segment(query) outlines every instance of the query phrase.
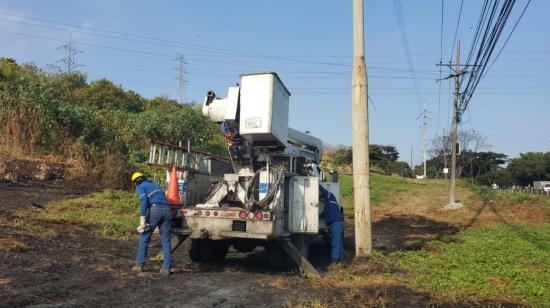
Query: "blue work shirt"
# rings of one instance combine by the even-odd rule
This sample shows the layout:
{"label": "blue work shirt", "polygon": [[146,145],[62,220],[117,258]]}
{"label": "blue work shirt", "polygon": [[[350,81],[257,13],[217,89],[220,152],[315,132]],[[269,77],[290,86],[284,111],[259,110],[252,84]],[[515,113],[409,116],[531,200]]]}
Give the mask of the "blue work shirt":
{"label": "blue work shirt", "polygon": [[319,186],[320,194],[325,197],[324,210],[322,217],[326,218],[325,219],[325,224],[329,225],[334,222],[339,221],[345,221],[342,215],[340,206],[337,202],[337,200],[334,194],[330,192],[322,186]]}
{"label": "blue work shirt", "polygon": [[320,194],[324,196],[327,202],[331,201],[333,202],[337,202],[337,200],[334,194],[330,192],[325,188],[321,185],[319,185],[319,188]]}
{"label": "blue work shirt", "polygon": [[144,181],[136,187],[136,192],[140,200],[141,207],[140,208],[140,216],[147,216],[148,208],[153,204],[168,204],[165,194],[161,189],[159,185],[153,182],[149,181]]}
{"label": "blue work shirt", "polygon": [[325,222],[328,226],[334,222],[339,222],[337,221],[343,222],[344,220],[340,209],[340,205],[335,201],[331,201],[327,200],[324,205],[324,212]]}

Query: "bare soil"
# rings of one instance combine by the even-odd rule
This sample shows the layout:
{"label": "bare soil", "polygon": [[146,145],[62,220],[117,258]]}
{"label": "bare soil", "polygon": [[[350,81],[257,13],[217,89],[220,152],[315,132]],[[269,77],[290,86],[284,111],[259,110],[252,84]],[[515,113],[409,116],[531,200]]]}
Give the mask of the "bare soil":
{"label": "bare soil", "polygon": [[[0,244],[0,306],[7,307],[22,306],[55,307],[93,306],[150,307],[230,307],[253,306],[262,307],[281,306],[300,296],[299,290],[283,288],[282,283],[271,285],[274,281],[300,280],[294,273],[270,272],[262,249],[246,255],[230,252],[224,264],[201,266],[191,263],[187,257],[185,247],[181,247],[174,257],[173,274],[165,278],[158,274],[160,263],[152,261],[147,264],[145,273],[135,274],[130,272],[134,259],[137,241],[108,240],[91,236],[94,226],[51,222],[42,220],[38,217],[19,218],[22,210],[45,206],[52,201],[75,197],[86,193],[82,188],[62,182],[46,185],[39,183],[12,183],[0,182],[0,193],[5,201],[1,206],[0,232],[3,240]],[[160,250],[159,239],[154,237],[150,253],[155,254]]]}
{"label": "bare soil", "polygon": [[[146,272],[139,274],[131,273],[137,241],[108,240],[92,236],[94,226],[62,223],[41,220],[37,210],[53,201],[76,197],[89,192],[73,184],[60,181],[47,184],[34,182],[18,183],[0,182],[0,194],[3,196],[0,211],[0,306],[69,307],[79,306],[164,307],[272,307],[310,305],[318,301],[335,307],[346,306],[380,306],[403,307],[443,306],[447,307],[518,306],[513,303],[489,302],[443,302],[425,293],[410,289],[382,275],[388,270],[374,260],[353,262],[340,266],[332,266],[323,279],[306,279],[293,272],[276,272],[269,269],[264,251],[260,248],[249,254],[242,254],[230,251],[224,264],[198,265],[189,261],[185,247],[181,247],[175,255],[172,275],[164,278],[158,274],[160,263],[152,261],[146,265]],[[441,239],[471,225],[494,223],[505,223],[524,220],[541,223],[548,222],[550,217],[547,211],[532,208],[528,205],[498,209],[466,194],[469,201],[464,209],[451,212],[441,210],[444,200],[423,197],[413,198],[396,197],[374,208],[374,245],[378,250],[387,251],[419,249],[430,239]],[[323,241],[316,241],[310,251],[314,261],[319,268],[327,267],[328,248]],[[372,277],[368,285],[355,285],[353,279],[345,283],[332,278],[350,273]],[[345,245],[348,252],[353,251],[353,222],[347,216]],[[155,237],[149,252],[153,255],[160,250],[159,239]],[[19,218],[22,213],[34,213],[34,217]],[[398,276],[405,273],[393,272]]]}

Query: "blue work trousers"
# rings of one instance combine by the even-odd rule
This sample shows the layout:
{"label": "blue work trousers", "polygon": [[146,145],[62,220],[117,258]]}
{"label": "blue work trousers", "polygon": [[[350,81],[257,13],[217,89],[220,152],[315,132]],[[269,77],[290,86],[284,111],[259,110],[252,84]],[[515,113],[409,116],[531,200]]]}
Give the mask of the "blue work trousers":
{"label": "blue work trousers", "polygon": [[149,227],[141,234],[140,238],[136,260],[136,264],[141,266],[146,262],[148,246],[152,235],[156,227],[159,227],[163,251],[163,269],[169,270],[171,266],[171,252],[170,229],[171,212],[167,205],[153,205],[149,210],[149,215],[148,219]]}
{"label": "blue work trousers", "polygon": [[344,259],[343,243],[344,221],[336,221],[329,224],[331,239],[331,258],[332,262],[342,262]]}

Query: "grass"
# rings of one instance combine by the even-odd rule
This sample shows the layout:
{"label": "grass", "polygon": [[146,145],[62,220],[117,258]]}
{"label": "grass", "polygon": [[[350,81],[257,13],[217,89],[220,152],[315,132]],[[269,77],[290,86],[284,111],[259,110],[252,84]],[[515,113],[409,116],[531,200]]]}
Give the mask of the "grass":
{"label": "grass", "polygon": [[477,194],[485,202],[490,202],[497,206],[504,206],[518,204],[530,204],[540,206],[546,206],[550,207],[550,198],[543,195],[531,193],[515,191],[503,191],[505,192],[493,191],[488,188],[480,186],[476,184],[472,184],[468,181],[461,181],[461,185],[469,189]]}
{"label": "grass", "polygon": [[546,197],[546,196],[528,193],[524,193],[509,191],[511,192],[494,192],[492,198],[497,205],[501,205],[503,206],[517,204],[527,204],[525,203],[541,206],[545,206],[550,207],[550,198]]}
{"label": "grass", "polygon": [[[376,252],[368,262],[368,266],[380,269],[378,273],[358,273],[352,265],[336,275],[330,275],[319,280],[323,289],[329,290],[334,286],[344,293],[343,297],[347,297],[354,290],[371,287],[379,288],[380,282],[385,283],[392,281],[415,292],[427,295],[433,303],[454,303],[459,305],[469,303],[514,303],[537,307],[550,307],[550,228],[550,224],[530,224],[526,221],[512,224],[498,223],[466,228],[456,234],[427,242],[422,249],[413,251],[400,251],[387,254]],[[414,180],[373,174],[371,178],[371,200],[374,205],[398,204],[393,201],[411,198],[446,198],[448,184],[444,181],[425,180],[420,182]],[[527,204],[550,207],[550,199],[543,196],[516,192],[494,192],[466,181],[458,181],[456,186],[464,192],[471,191],[463,201],[467,205],[473,204],[473,198],[497,207],[505,207]],[[352,213],[353,205],[352,176],[340,176],[342,202],[346,210]],[[352,284],[352,288],[342,287]],[[396,276],[393,272],[401,273]]]}
{"label": "grass", "polygon": [[116,190],[105,190],[104,192],[96,193],[77,198],[64,201],[47,206],[42,213],[44,219],[57,221],[62,220],[74,223],[80,223],[94,226],[94,234],[101,237],[113,239],[129,239],[134,233],[138,223],[139,209],[139,202],[135,195],[128,192]]}
{"label": "grass", "polygon": [[[419,293],[426,294],[438,303],[458,303],[491,301],[517,303],[538,307],[550,307],[550,224],[530,225],[526,223],[508,224],[503,223],[479,227],[469,227],[454,235],[427,242],[421,250],[387,253],[376,253],[368,262],[368,270],[359,270],[353,266],[340,268],[321,278],[311,279],[313,285],[331,292],[335,287],[339,290],[337,295],[355,301],[356,295],[366,303],[372,300],[375,305],[387,303],[385,298],[368,299],[369,294],[360,295],[361,290],[371,289],[378,290],[380,286],[399,285]],[[49,205],[42,211],[44,219],[61,220],[92,225],[97,236],[118,239],[127,239],[134,235],[138,214],[138,201],[134,194],[121,191],[106,190],[102,192]],[[418,180],[371,174],[371,200],[374,205],[393,204],[395,198],[431,198],[446,196],[447,188],[445,181]],[[471,198],[475,197],[498,206],[510,206],[526,203],[548,206],[550,201],[540,196],[516,193],[496,193],[459,180],[458,185],[460,189],[474,192]],[[353,191],[351,175],[340,175],[340,188],[342,203],[346,211],[352,211]],[[298,304],[304,307],[325,307],[325,299],[316,299]],[[17,220],[12,223],[21,227],[28,225],[27,221]],[[13,243],[13,249],[25,249]],[[392,274],[397,266],[399,275]]]}
{"label": "grass", "polygon": [[10,252],[15,251],[20,251],[28,249],[29,247],[28,245],[12,237],[3,237],[5,238],[0,238],[0,251]]}
{"label": "grass", "polygon": [[[414,180],[396,176],[387,176],[375,173],[371,173],[370,177],[371,183],[370,187],[371,189],[371,204],[374,205],[384,202],[391,196],[396,193],[402,193],[414,191],[421,191],[427,188],[425,184]],[[339,179],[340,185],[341,202],[346,212],[353,213],[353,180],[351,175],[340,175]]]}
{"label": "grass", "polygon": [[409,272],[404,278],[405,282],[416,289],[426,290],[440,297],[454,301],[483,299],[504,300],[542,307],[550,306],[550,274],[548,270],[550,263],[550,224],[540,226],[520,225],[502,225],[467,229],[456,236],[456,242],[448,243],[437,241],[429,242],[425,250],[393,254],[388,257]]}

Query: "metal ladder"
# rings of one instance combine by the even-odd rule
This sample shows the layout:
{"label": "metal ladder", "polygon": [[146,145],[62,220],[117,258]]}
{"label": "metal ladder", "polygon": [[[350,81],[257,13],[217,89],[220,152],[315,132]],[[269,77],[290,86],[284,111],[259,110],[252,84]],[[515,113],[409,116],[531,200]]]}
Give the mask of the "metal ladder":
{"label": "metal ladder", "polygon": [[209,174],[211,169],[212,159],[229,162],[229,158],[211,153],[195,150],[192,153],[189,149],[190,147],[184,147],[182,146],[159,141],[151,142],[148,163],[151,164],[165,166],[174,166]]}

